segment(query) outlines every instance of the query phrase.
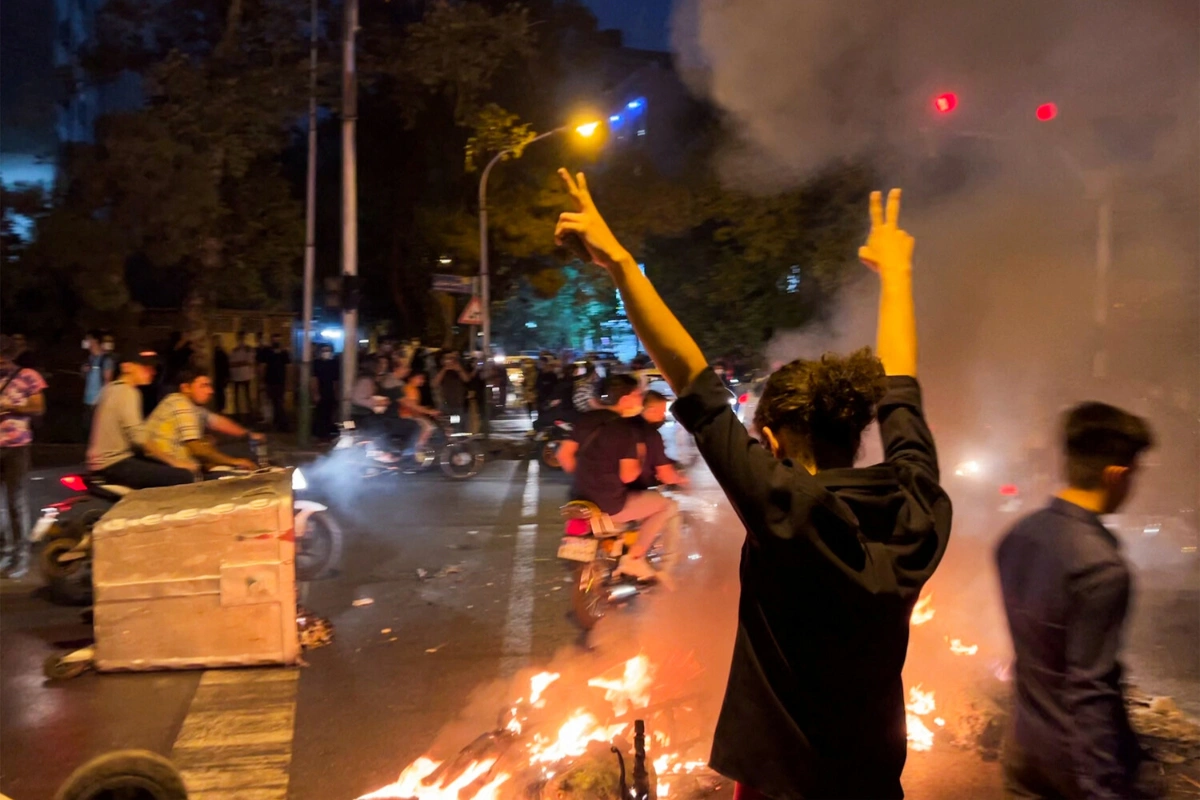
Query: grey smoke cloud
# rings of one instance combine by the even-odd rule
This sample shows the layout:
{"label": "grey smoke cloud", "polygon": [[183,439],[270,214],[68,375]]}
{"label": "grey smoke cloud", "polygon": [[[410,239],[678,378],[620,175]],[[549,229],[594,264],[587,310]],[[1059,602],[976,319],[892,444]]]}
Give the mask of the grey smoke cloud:
{"label": "grey smoke cloud", "polygon": [[[719,173],[728,185],[770,192],[790,187],[836,158],[866,157],[879,168],[885,184],[906,189],[902,224],[917,237],[916,297],[921,340],[922,382],[946,460],[991,441],[1001,447],[1050,436],[1057,410],[1086,396],[1123,404],[1149,416],[1162,432],[1163,475],[1180,475],[1190,497],[1197,487],[1196,416],[1200,408],[1200,256],[1195,225],[1200,213],[1200,6],[1189,0],[1008,0],[983,4],[952,0],[679,0],[671,35],[680,71],[695,93],[712,101],[724,114],[729,143],[719,157]],[[822,325],[776,336],[767,349],[771,361],[845,350],[874,342],[876,289],[868,278],[846,288]],[[1102,337],[1095,324],[1099,208],[1107,200],[1112,216],[1107,322]],[[1109,353],[1109,378],[1091,381],[1093,356],[1103,341]],[[955,92],[959,106],[950,114],[935,114],[931,101],[941,92]],[[1043,101],[1057,104],[1057,119],[1039,123],[1033,112]]]}

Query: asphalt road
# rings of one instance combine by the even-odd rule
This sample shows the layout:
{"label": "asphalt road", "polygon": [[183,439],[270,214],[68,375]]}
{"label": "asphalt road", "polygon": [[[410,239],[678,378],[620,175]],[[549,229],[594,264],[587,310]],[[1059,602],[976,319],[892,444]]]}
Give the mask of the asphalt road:
{"label": "asphalt road", "polygon": [[[697,557],[680,570],[680,591],[641,597],[604,620],[592,636],[584,638],[568,616],[570,590],[555,554],[561,530],[557,510],[567,495],[565,480],[522,461],[498,461],[470,482],[456,483],[434,476],[359,483],[339,478],[336,470],[317,469],[310,479],[325,490],[348,535],[344,562],[337,576],[303,586],[301,601],[336,627],[334,644],[305,654],[309,666],[296,670],[87,675],[67,682],[46,683],[41,676],[42,659],[85,642],[91,633],[76,609],[53,606],[32,582],[0,582],[0,792],[16,800],[47,799],[74,768],[94,756],[118,748],[147,748],[185,765],[194,797],[352,799],[391,783],[414,758],[431,751],[445,757],[494,726],[498,713],[517,697],[534,669],[554,668],[587,692],[585,677],[606,671],[641,651],[684,687],[702,740],[719,703],[733,635],[740,526],[706,473],[696,470],[696,485],[685,501],[690,521],[688,547]],[[1000,797],[997,765],[939,742],[930,753],[912,753],[905,779],[911,797]],[[37,502],[53,492],[57,470],[40,471]],[[954,620],[954,595],[947,585],[938,601],[944,620]],[[959,556],[986,571],[981,549],[958,544]],[[1185,683],[1198,678],[1187,664],[1176,670],[1168,664],[1164,674]],[[914,647],[940,648],[940,631],[925,644],[915,634]],[[978,609],[965,607],[959,618],[970,619]],[[563,693],[563,713],[576,698]]]}

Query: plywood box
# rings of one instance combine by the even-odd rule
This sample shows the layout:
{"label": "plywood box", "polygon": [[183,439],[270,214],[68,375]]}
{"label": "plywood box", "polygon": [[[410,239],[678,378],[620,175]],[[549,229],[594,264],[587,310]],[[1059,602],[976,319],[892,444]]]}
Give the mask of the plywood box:
{"label": "plywood box", "polygon": [[173,487],[149,489],[129,494],[107,512],[94,528],[94,591],[95,665],[99,671],[176,669],[297,663],[300,652],[296,622],[293,517],[289,471]]}

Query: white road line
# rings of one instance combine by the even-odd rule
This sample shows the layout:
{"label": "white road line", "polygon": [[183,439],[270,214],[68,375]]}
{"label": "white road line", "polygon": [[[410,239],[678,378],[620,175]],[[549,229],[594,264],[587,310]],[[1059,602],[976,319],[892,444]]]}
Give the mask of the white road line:
{"label": "white road line", "polygon": [[[539,526],[535,523],[519,524],[516,540],[503,644],[503,656],[501,662],[501,674],[511,675],[524,666],[532,649],[534,562],[535,549]],[[537,462],[530,461],[522,503],[522,517],[527,520],[536,518],[538,510],[539,475]]]}
{"label": "white road line", "polygon": [[536,518],[538,511],[539,489],[540,482],[539,477],[539,462],[531,460],[528,465],[528,470],[522,503],[522,518],[527,519]]}
{"label": "white road line", "polygon": [[293,668],[267,669],[249,669],[211,670],[204,673],[173,748],[172,759],[184,778],[189,798],[200,800],[224,800],[234,797],[247,800],[287,800],[299,670]]}

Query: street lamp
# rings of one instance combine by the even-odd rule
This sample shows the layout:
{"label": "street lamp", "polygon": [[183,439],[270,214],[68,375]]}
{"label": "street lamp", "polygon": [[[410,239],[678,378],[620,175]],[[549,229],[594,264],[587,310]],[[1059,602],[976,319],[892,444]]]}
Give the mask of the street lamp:
{"label": "street lamp", "polygon": [[[487,186],[488,178],[493,167],[504,158],[514,152],[513,148],[499,151],[485,167],[482,173],[479,186],[480,271],[483,348],[484,358],[489,357],[491,341],[490,294],[488,247]],[[574,127],[575,132],[583,137],[588,138],[595,134],[600,124],[597,120]],[[544,139],[570,130],[571,126],[565,125],[536,136],[524,145],[527,146]],[[481,409],[485,435],[488,430],[488,404],[484,403]]]}

